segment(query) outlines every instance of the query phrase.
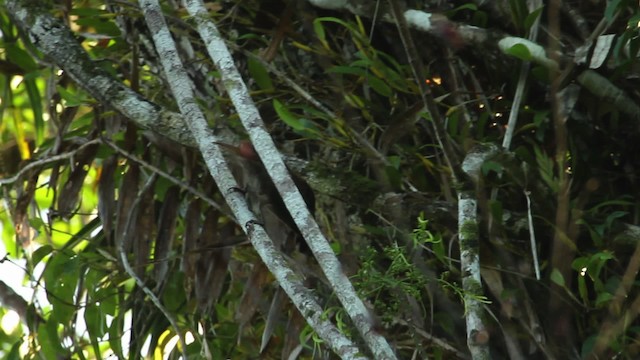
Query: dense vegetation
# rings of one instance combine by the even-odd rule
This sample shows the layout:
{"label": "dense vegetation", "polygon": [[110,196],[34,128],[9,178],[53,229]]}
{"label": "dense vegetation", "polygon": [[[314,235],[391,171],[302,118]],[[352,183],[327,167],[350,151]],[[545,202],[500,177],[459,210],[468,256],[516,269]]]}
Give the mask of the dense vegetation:
{"label": "dense vegetation", "polygon": [[18,312],[24,325],[0,334],[2,358],[133,358],[159,356],[217,359],[290,358],[489,358],[502,359],[637,358],[640,302],[636,279],[640,264],[639,160],[633,155],[640,145],[640,95],[637,90],[640,11],[633,1],[374,1],[354,0],[174,2],[82,1],[0,1],[0,182],[3,199],[0,215],[6,262],[26,261],[24,283],[41,295],[25,300],[0,281],[0,315]]}

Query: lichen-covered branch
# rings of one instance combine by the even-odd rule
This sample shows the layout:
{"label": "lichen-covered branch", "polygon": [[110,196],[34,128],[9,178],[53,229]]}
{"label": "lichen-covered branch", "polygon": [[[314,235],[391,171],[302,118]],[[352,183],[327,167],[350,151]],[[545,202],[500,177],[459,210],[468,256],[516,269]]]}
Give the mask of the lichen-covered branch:
{"label": "lichen-covered branch", "polygon": [[[361,335],[377,359],[395,359],[395,355],[387,342],[373,327],[371,316],[361,300],[357,295],[353,286],[342,270],[342,267],[307,207],[306,203],[294,183],[259,114],[244,82],[225,43],[216,27],[211,21],[206,9],[200,0],[185,1],[185,6],[197,25],[198,31],[205,42],[210,56],[219,70],[228,93],[250,138],[268,173],[274,183],[294,221],[304,237],[336,294]],[[288,296],[293,295],[287,290]]]}
{"label": "lichen-covered branch", "polygon": [[[357,347],[332,324],[322,316],[323,311],[308,289],[303,286],[300,277],[294,273],[249,209],[244,196],[237,190],[237,184],[223,156],[216,139],[209,127],[203,114],[198,106],[192,89],[192,85],[178,56],[176,47],[157,1],[148,0],[140,2],[145,18],[150,29],[167,78],[182,114],[187,120],[187,124],[193,135],[210,172],[234,214],[264,262],[304,317],[315,330],[340,357],[349,359],[362,358]],[[233,63],[218,64],[222,73],[226,72]],[[245,105],[251,102],[249,98],[244,98]],[[238,111],[244,110],[241,105]]]}
{"label": "lichen-covered branch", "polygon": [[480,271],[480,256],[479,221],[477,214],[477,202],[474,185],[478,182],[482,165],[486,159],[494,155],[497,151],[497,146],[478,146],[468,153],[463,162],[462,169],[473,183],[467,184],[458,194],[458,221],[462,282],[464,292],[465,314],[467,329],[467,344],[474,360],[490,358],[488,343],[489,339],[489,333],[484,323],[483,304],[484,295]]}
{"label": "lichen-covered branch", "polygon": [[26,1],[7,0],[5,5],[14,22],[44,56],[59,67],[80,86],[103,104],[112,108],[120,113],[140,127],[165,136],[182,144],[194,146],[193,137],[185,126],[181,115],[167,110],[148,100],[125,85],[121,81],[110,74],[97,63],[92,60],[71,31],[63,22],[53,16],[47,7],[38,1]]}

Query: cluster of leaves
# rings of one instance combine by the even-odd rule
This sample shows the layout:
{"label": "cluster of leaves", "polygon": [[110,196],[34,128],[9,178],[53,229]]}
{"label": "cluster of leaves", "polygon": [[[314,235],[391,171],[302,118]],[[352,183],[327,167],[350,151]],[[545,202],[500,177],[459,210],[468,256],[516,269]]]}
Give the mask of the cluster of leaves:
{"label": "cluster of leaves", "polygon": [[[0,13],[2,35],[0,133],[2,141],[0,174],[5,179],[16,173],[21,159],[63,156],[25,172],[12,188],[2,188],[9,207],[1,216],[4,245],[11,259],[28,259],[28,281],[45,292],[47,304],[36,304],[29,326],[34,336],[23,341],[18,334],[0,334],[4,352],[17,356],[19,345],[26,341],[30,356],[136,357],[147,340],[151,352],[169,350],[175,334],[166,319],[122,268],[117,242],[125,242],[136,273],[154,290],[182,327],[198,338],[185,349],[189,355],[209,353],[212,358],[258,357],[271,295],[270,280],[257,258],[243,246],[224,252],[218,246],[235,242],[240,233],[224,211],[204,203],[199,194],[206,194],[213,203],[222,201],[198,157],[185,147],[182,155],[150,139],[85,93],[80,86],[35,60],[36,48],[18,35],[5,12]],[[291,23],[273,20],[286,13],[285,4],[267,9],[258,2],[211,5],[212,15],[236,45],[238,63],[254,84],[253,96],[275,139],[293,155],[310,160],[325,174],[348,175],[343,188],[319,193],[318,217],[345,258],[357,258],[357,287],[381,317],[381,332],[401,345],[414,341],[399,353],[410,357],[417,347],[430,347],[427,355],[442,356],[444,347],[435,346],[430,337],[414,338],[424,330],[459,349],[464,349],[464,298],[456,261],[454,188],[447,179],[451,173],[431,129],[432,117],[425,113],[419,84],[395,27],[352,16],[328,15],[306,7]],[[571,99],[574,105],[566,123],[568,150],[558,155],[554,110],[548,105],[549,70],[536,65],[528,90],[530,100],[520,109],[509,108],[519,68],[514,60],[491,61],[507,55],[523,60],[535,60],[529,48],[517,45],[500,54],[495,50],[464,48],[446,34],[418,41],[421,59],[432,59],[424,75],[445,118],[447,134],[463,153],[477,144],[500,141],[509,112],[520,111],[513,149],[484,164],[484,183],[477,186],[483,218],[481,259],[489,297],[480,299],[496,314],[495,338],[511,336],[523,344],[535,343],[543,354],[547,347],[533,340],[536,325],[552,335],[554,319],[546,314],[550,285],[569,304],[568,313],[589,315],[570,317],[582,354],[591,353],[603,331],[599,324],[632,315],[629,300],[638,296],[635,281],[628,275],[637,256],[630,251],[635,247],[639,161],[632,154],[640,137],[637,124],[627,119],[622,107],[583,89]],[[58,11],[72,24],[87,51],[110,72],[166,108],[174,107],[151,49],[141,49],[143,41],[128,42],[116,20],[122,14],[89,0]],[[640,14],[628,1],[611,1],[604,8],[604,18],[618,37],[609,44],[610,55],[601,72],[621,89],[632,90],[640,43],[637,25]],[[196,81],[202,102],[215,111],[210,120],[218,128],[239,129],[228,100],[209,91],[206,84],[219,81],[216,74]],[[451,18],[486,28],[497,21],[490,11],[469,3],[444,9]],[[502,30],[525,35],[543,10],[528,12],[522,1],[509,1],[511,17]],[[628,325],[604,344],[620,356],[633,356],[638,328]],[[553,242],[570,243],[572,255],[569,275],[553,268]],[[174,32],[195,45],[196,61],[204,51],[180,19],[180,9],[167,10]],[[544,279],[534,280],[529,230],[534,227]],[[283,319],[267,352],[272,357],[285,347],[288,325]],[[319,352],[308,329],[297,335],[310,357]],[[375,208],[381,194],[405,194],[397,204]],[[273,71],[274,66],[307,91],[314,104]],[[271,63],[261,57],[264,46],[279,48]],[[200,192],[176,188],[159,170]],[[354,180],[374,177],[375,193]],[[568,220],[567,233],[556,235],[562,216]],[[137,9],[127,20],[132,27],[139,26]],[[491,349],[497,353],[508,351],[498,339]],[[250,293],[249,278],[255,280],[262,291]],[[441,220],[427,225],[420,212]],[[349,332],[338,310],[331,315]],[[442,213],[433,205],[444,199],[447,205]],[[571,176],[570,188],[563,188],[563,176]],[[569,204],[558,216],[561,200]],[[218,243],[201,243],[206,238],[215,238]]]}

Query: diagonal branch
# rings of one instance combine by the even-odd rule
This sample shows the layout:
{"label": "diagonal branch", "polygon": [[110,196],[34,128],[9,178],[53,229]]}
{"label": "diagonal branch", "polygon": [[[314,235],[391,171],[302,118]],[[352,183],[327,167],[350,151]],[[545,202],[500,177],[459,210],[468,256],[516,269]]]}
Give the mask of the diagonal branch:
{"label": "diagonal branch", "polygon": [[168,137],[180,143],[190,146],[194,146],[193,137],[185,126],[181,115],[167,110],[149,101],[125,85],[119,80],[100,67],[99,63],[93,61],[74,36],[70,29],[61,21],[53,16],[40,1],[27,1],[8,0],[4,3],[13,21],[19,28],[45,56],[53,61],[72,79],[103,104],[110,106],[140,127]]}
{"label": "diagonal branch", "polygon": [[[233,212],[259,254],[264,262],[301,313],[317,332],[337,354],[344,358],[362,358],[356,346],[338,331],[336,327],[323,317],[323,310],[313,297],[310,291],[303,286],[299,276],[292,271],[286,261],[248,208],[245,198],[237,189],[237,184],[233,177],[217,143],[218,140],[209,127],[194,97],[193,87],[178,56],[176,46],[168,29],[158,2],[153,0],[146,0],[141,3],[145,19],[150,29],[167,78],[182,114],[187,120],[187,124],[194,136],[208,168]],[[233,62],[229,56],[226,63],[217,64],[222,74],[234,67]],[[250,98],[243,98],[244,104],[237,105],[239,113],[243,113],[252,104]],[[239,84],[244,85],[240,79]]]}
{"label": "diagonal branch", "polygon": [[207,45],[207,50],[220,72],[227,91],[252,142],[291,215],[304,237],[339,299],[365,341],[377,359],[395,359],[395,355],[386,340],[374,330],[371,316],[362,301],[357,295],[352,284],[342,270],[341,265],[308,209],[304,200],[294,183],[260,116],[236,67],[233,59],[225,43],[215,25],[210,21],[210,17],[202,2],[197,0],[185,0],[185,6],[197,25],[197,29]]}

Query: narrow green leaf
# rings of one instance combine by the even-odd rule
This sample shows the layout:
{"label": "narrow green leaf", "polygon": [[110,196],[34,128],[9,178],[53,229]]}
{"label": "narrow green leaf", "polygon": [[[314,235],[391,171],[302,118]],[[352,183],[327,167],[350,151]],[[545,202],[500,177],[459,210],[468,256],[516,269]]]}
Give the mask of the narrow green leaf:
{"label": "narrow green leaf", "polygon": [[273,106],[275,110],[280,118],[284,122],[289,126],[295,130],[300,131],[305,130],[305,126],[301,123],[299,118],[289,111],[289,109],[282,103],[279,100],[275,99],[273,101]]}
{"label": "narrow green leaf", "polygon": [[584,305],[588,305],[589,303],[589,294],[584,276],[579,276],[578,279],[578,289],[579,293]]}
{"label": "narrow green leaf", "polygon": [[32,266],[36,266],[44,257],[48,255],[52,252],[53,248],[52,246],[47,244],[35,250],[32,256]]}
{"label": "narrow green leaf", "polygon": [[46,359],[57,360],[60,356],[64,356],[67,352],[61,345],[61,340],[57,332],[57,323],[53,321],[49,321],[38,326],[37,336],[40,347],[40,354]]}
{"label": "narrow green leaf", "polygon": [[65,106],[69,107],[73,107],[83,105],[87,103],[87,99],[86,94],[79,90],[78,89],[70,90],[61,86],[60,85],[57,89],[60,94],[62,98],[66,102]]}
{"label": "narrow green leaf", "polygon": [[478,6],[476,4],[472,3],[469,2],[451,10],[447,11],[447,14],[453,15],[462,10],[469,10],[476,11],[478,10]]}
{"label": "narrow green leaf", "polygon": [[541,7],[535,10],[527,15],[524,21],[524,26],[525,30],[529,31],[537,19],[538,19],[544,8],[544,6],[541,6]]}
{"label": "narrow green leaf", "polygon": [[370,87],[377,93],[385,97],[391,97],[393,92],[391,88],[382,80],[376,77],[371,74],[370,73],[368,77],[367,75],[367,81]]}
{"label": "narrow green leaf", "polygon": [[256,60],[255,58],[249,57],[248,60],[248,69],[251,76],[256,82],[260,89],[265,90],[273,90],[274,86],[267,70],[260,61]]}
{"label": "narrow green leaf", "polygon": [[[85,307],[84,320],[88,330],[89,336],[96,339],[101,337],[105,334],[107,329],[106,324],[106,318],[98,305],[94,302],[89,304]],[[92,301],[96,301],[93,298]]]}
{"label": "narrow green leaf", "polygon": [[361,76],[366,76],[367,74],[367,70],[362,68],[350,66],[335,66],[326,71],[332,73],[347,74]]}
{"label": "narrow green leaf", "polygon": [[112,351],[113,351],[117,358],[121,359],[125,358],[122,347],[123,331],[123,315],[119,313],[119,316],[115,317],[111,323],[111,325],[109,328],[109,344]]}
{"label": "narrow green leaf", "polygon": [[329,48],[328,44],[326,40],[326,36],[322,22],[320,19],[316,19],[315,21],[314,19],[313,25],[316,36],[325,48]]}
{"label": "narrow green leaf", "polygon": [[565,287],[565,281],[562,275],[558,269],[553,269],[552,273],[551,274],[551,280],[558,285],[562,287]]}
{"label": "narrow green leaf", "polygon": [[618,9],[618,8],[622,2],[622,0],[613,0],[608,2],[605,10],[604,15],[605,19],[609,21],[611,20]]}
{"label": "narrow green leaf", "polygon": [[36,136],[36,144],[40,144],[44,140],[45,126],[43,116],[42,99],[40,93],[36,84],[36,78],[33,76],[26,76],[24,83],[26,88],[34,118],[34,125]]}
{"label": "narrow green leaf", "polygon": [[15,342],[11,348],[10,352],[7,355],[6,359],[9,360],[19,360],[23,358],[21,357],[20,356],[20,349],[24,341],[22,337]]}
{"label": "narrow green leaf", "polygon": [[7,44],[4,49],[6,53],[6,57],[8,61],[19,66],[27,72],[29,72],[37,70],[37,65],[34,60],[32,56],[27,52],[15,44]]}
{"label": "narrow green leaf", "polygon": [[49,260],[43,274],[47,290],[47,297],[52,306],[51,319],[59,324],[66,324],[70,322],[76,310],[74,303],[74,297],[79,276],[79,268],[78,257],[73,253],[68,251],[66,252],[58,252]]}

